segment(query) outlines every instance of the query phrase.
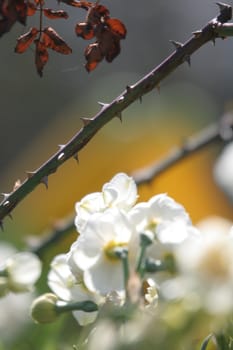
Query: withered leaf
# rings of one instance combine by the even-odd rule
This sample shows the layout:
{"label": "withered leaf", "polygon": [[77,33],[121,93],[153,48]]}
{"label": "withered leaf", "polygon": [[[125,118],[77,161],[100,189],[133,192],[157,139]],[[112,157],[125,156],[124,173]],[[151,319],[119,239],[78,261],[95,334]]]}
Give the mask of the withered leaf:
{"label": "withered leaf", "polygon": [[32,16],[36,13],[37,7],[35,4],[29,1],[28,0],[27,6],[28,4],[27,9],[27,16]]}
{"label": "withered leaf", "polygon": [[67,12],[66,12],[62,10],[53,10],[48,8],[44,8],[43,11],[44,15],[49,18],[52,19],[61,19],[59,18],[67,19],[69,17]]}
{"label": "withered leaf", "polygon": [[125,38],[127,31],[125,26],[119,19],[110,17],[110,13],[106,6],[100,5],[97,2],[89,8],[86,19],[86,22],[76,24],[75,30],[76,34],[86,40],[93,39],[91,38],[96,37],[96,42],[92,44],[88,45],[84,53],[86,58],[87,62],[85,66],[88,72],[94,70],[100,61],[102,61],[104,57],[107,62],[111,62],[120,53],[121,49],[120,44],[120,40]]}
{"label": "withered leaf", "polygon": [[90,8],[87,15],[87,22],[90,23],[95,24],[99,24],[103,23],[105,19],[109,17],[109,11],[105,6],[101,5],[95,5]]}
{"label": "withered leaf", "polygon": [[10,30],[17,20],[18,21],[24,25],[26,24],[27,12],[27,1],[25,0],[1,0],[0,3],[0,36],[1,36]]}
{"label": "withered leaf", "polygon": [[85,22],[83,23],[78,23],[75,28],[75,30],[76,34],[84,39],[89,40],[93,38],[94,36],[94,30],[93,26],[89,23],[85,23]]}
{"label": "withered leaf", "polygon": [[32,27],[28,32],[20,36],[17,40],[17,44],[15,48],[15,52],[17,53],[21,53],[25,52],[34,40],[36,37],[38,33],[38,29],[34,27]]}
{"label": "withered leaf", "polygon": [[82,8],[86,10],[87,10],[94,5],[93,4],[92,2],[84,1],[68,0],[58,0],[58,2],[62,2],[68,5],[76,7]]}
{"label": "withered leaf", "polygon": [[26,24],[27,12],[27,1],[21,0],[16,1],[18,0],[15,1],[15,6],[17,14],[17,20],[21,23],[25,25]]}
{"label": "withered leaf", "polygon": [[37,71],[41,78],[43,74],[43,69],[48,60],[49,57],[47,49],[44,43],[37,39],[34,42],[36,46],[35,55],[35,63],[37,70]]}
{"label": "withered leaf", "polygon": [[64,54],[69,54],[73,51],[51,26],[46,28],[45,29],[44,27],[42,40],[45,46],[45,47],[50,48],[57,52]]}
{"label": "withered leaf", "polygon": [[122,39],[124,39],[126,36],[127,31],[125,26],[121,21],[116,18],[107,18],[105,22],[109,28],[111,32],[111,33],[117,36]]}
{"label": "withered leaf", "polygon": [[101,51],[98,43],[94,43],[87,46],[84,53],[86,58],[87,62],[85,66],[86,70],[89,72],[95,69],[98,63],[102,60],[104,56]]}

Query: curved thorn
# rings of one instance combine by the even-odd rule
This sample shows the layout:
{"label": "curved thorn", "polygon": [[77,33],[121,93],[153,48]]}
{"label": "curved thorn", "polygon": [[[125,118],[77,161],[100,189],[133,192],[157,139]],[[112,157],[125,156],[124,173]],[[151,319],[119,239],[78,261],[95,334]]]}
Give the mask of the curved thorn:
{"label": "curved thorn", "polygon": [[40,181],[40,183],[44,184],[45,186],[47,190],[48,188],[48,176],[44,176]]}
{"label": "curved thorn", "polygon": [[73,156],[73,158],[77,161],[75,162],[79,163],[78,153]]}
{"label": "curved thorn", "polygon": [[90,118],[80,117],[80,119],[83,123],[85,127],[86,126],[93,120]]}
{"label": "curved thorn", "polygon": [[183,44],[177,41],[170,40],[170,41],[176,49],[178,49],[182,47],[183,45]]}

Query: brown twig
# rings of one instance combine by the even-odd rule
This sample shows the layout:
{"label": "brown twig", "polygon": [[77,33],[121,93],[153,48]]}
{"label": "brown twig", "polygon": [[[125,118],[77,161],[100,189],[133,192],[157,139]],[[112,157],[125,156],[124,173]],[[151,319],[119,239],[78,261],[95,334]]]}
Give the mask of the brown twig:
{"label": "brown twig", "polygon": [[196,153],[201,150],[206,148],[207,146],[212,145],[218,142],[225,142],[232,139],[233,118],[233,114],[228,114],[221,119],[220,123],[215,123],[211,124],[207,127],[191,137],[187,139],[187,140],[181,147],[177,147],[169,151],[170,152],[160,160],[144,168],[138,170],[132,173],[132,175],[138,185],[149,183],[154,179],[178,163],[182,161],[192,154]]}
{"label": "brown twig", "polygon": [[135,101],[142,98],[142,96],[158,86],[160,82],[185,61],[190,64],[190,56],[207,42],[212,41],[219,37],[219,31],[224,29],[224,23],[230,20],[232,16],[232,10],[231,6],[220,3],[218,3],[220,10],[220,14],[212,20],[201,30],[193,33],[193,35],[188,41],[183,44],[172,41],[175,46],[175,51],[159,65],[135,84],[131,86],[127,86],[125,90],[115,99],[109,104],[103,104],[100,112],[90,119],[83,118],[84,127],[65,145],[40,167],[36,171],[27,173],[27,177],[23,183],[15,188],[10,194],[4,194],[4,198],[0,205],[0,222],[1,226],[4,218],[16,207],[18,203],[22,201],[38,184],[43,183],[48,187],[48,176],[53,173],[67,160],[73,156],[77,160],[78,153],[93,137],[105,124],[115,117],[121,118],[121,112]]}

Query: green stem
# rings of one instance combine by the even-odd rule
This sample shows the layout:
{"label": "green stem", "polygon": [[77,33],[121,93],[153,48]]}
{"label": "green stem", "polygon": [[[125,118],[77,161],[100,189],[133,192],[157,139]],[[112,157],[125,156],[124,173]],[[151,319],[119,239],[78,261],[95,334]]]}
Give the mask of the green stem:
{"label": "green stem", "polygon": [[140,254],[139,255],[137,264],[136,271],[141,277],[143,277],[144,271],[144,267],[143,269],[142,265],[144,258],[147,246],[146,245],[142,245],[140,250]]}
{"label": "green stem", "polygon": [[56,305],[56,309],[58,313],[61,313],[71,311],[80,310],[86,312],[91,312],[98,311],[98,305],[92,301],[88,300],[86,301],[73,303],[61,305]]}
{"label": "green stem", "polygon": [[128,251],[125,250],[124,255],[123,253],[121,258],[122,260],[123,269],[124,281],[124,285],[126,296],[126,301],[130,300],[129,299],[128,288],[129,272],[128,255]]}

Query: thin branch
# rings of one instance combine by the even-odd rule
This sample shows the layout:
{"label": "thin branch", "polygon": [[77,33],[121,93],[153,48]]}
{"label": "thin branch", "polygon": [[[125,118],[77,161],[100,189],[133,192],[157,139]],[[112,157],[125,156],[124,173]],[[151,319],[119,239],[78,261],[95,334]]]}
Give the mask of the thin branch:
{"label": "thin branch", "polygon": [[[196,153],[201,150],[205,149],[209,146],[218,143],[223,143],[233,138],[233,114],[227,114],[218,122],[211,124],[207,127],[189,138],[182,147],[178,147],[172,150],[160,160],[145,168],[135,171],[132,175],[137,185],[145,184],[150,182],[172,167],[176,165],[191,155]],[[57,243],[63,237],[76,230],[74,223],[74,217],[69,217],[63,221],[62,225],[49,233],[47,233],[47,237],[38,244],[33,250],[33,252],[41,256],[46,249],[51,245]]]}
{"label": "thin branch", "polygon": [[140,80],[135,84],[131,86],[127,86],[125,90],[115,99],[109,104],[103,104],[101,110],[93,118],[89,119],[83,118],[84,125],[82,129],[65,145],[40,167],[34,172],[27,173],[27,177],[22,184],[18,186],[9,194],[4,194],[4,198],[0,205],[0,225],[5,217],[10,214],[13,209],[40,183],[44,183],[47,188],[48,182],[48,176],[53,173],[66,161],[72,157],[78,160],[78,153],[94,136],[103,126],[115,117],[121,118],[121,112],[135,101],[143,96],[159,85],[159,83],[184,62],[190,63],[190,56],[202,46],[209,41],[213,41],[219,37],[223,36],[218,34],[225,27],[224,23],[230,20],[232,16],[232,8],[228,5],[218,3],[220,10],[220,14],[206,25],[202,30],[195,32],[191,38],[183,44],[173,42],[176,48],[174,52],[158,66]]}
{"label": "thin branch", "polygon": [[[48,250],[48,248],[53,246],[58,242],[68,235],[75,231],[74,218],[73,216],[70,216],[60,222],[56,223],[54,229],[49,232],[44,233],[44,238],[40,239],[39,243],[35,244],[33,244],[30,250],[34,253],[41,257],[46,250]],[[30,242],[29,245],[30,247]]]}
{"label": "thin branch", "polygon": [[228,141],[233,137],[232,129],[233,127],[233,115],[229,114],[219,122],[211,124],[207,127],[191,137],[180,147],[177,147],[173,149],[166,155],[160,160],[146,167],[139,170],[135,171],[132,175],[138,185],[149,183],[154,179],[166,171],[171,169],[175,165],[176,165],[185,159],[192,154],[194,154],[201,150],[206,148],[211,145]]}

